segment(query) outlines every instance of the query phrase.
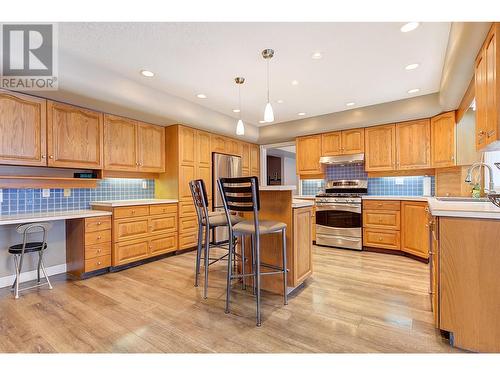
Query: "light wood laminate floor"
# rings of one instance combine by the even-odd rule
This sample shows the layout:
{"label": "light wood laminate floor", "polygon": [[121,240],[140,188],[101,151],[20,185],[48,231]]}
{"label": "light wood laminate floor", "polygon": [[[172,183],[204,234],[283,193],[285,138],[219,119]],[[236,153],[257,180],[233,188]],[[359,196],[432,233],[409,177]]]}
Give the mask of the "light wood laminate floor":
{"label": "light wood laminate floor", "polygon": [[259,328],[255,326],[255,303],[252,295],[238,288],[234,288],[231,314],[224,314],[225,290],[225,263],[221,262],[211,268],[208,300],[202,299],[202,287],[193,288],[194,252],[174,256],[134,268],[81,281],[67,281],[63,275],[52,277],[54,289],[24,292],[19,300],[14,300],[8,288],[0,289],[0,352],[450,352],[454,350],[434,327],[428,292],[429,273],[427,265],[400,256],[326,248],[314,246],[314,274],[301,289],[293,293],[287,306],[282,306],[282,297],[263,293],[263,325]]}

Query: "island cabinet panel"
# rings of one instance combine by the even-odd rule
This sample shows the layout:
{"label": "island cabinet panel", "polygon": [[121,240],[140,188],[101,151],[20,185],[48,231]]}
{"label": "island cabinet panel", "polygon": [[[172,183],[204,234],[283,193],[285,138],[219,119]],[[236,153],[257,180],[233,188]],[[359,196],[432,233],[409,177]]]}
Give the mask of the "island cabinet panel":
{"label": "island cabinet panel", "polygon": [[312,229],[313,225],[312,220],[312,207],[306,207],[293,209],[293,236],[294,272],[293,276],[294,280],[294,285],[299,285],[313,273],[312,259],[312,244],[313,238]]}
{"label": "island cabinet panel", "polygon": [[500,284],[499,280],[500,258],[498,254],[500,239],[500,220],[439,217],[439,303],[440,329],[452,332],[454,346],[476,352],[500,352],[500,326],[499,322],[500,300]]}
{"label": "island cabinet panel", "polygon": [[59,167],[102,169],[103,165],[103,114],[101,113],[57,102],[49,101],[47,104],[48,166]]}
{"label": "island cabinet panel", "polygon": [[422,169],[429,168],[431,164],[430,141],[430,119],[420,119],[396,124],[397,169],[401,170],[408,169]]}
{"label": "island cabinet panel", "polygon": [[137,171],[138,167],[137,127],[137,121],[116,116],[104,114],[104,140],[105,144],[104,149],[104,168],[108,170],[125,171]]}
{"label": "island cabinet panel", "polygon": [[100,216],[89,218],[66,220],[66,259],[67,273],[76,278],[84,278],[91,275],[91,273],[101,270],[104,272],[111,266],[111,216]]}
{"label": "island cabinet panel", "polygon": [[407,201],[401,201],[401,215],[402,219],[401,228],[401,250],[407,253],[426,259],[429,257],[429,229],[427,211],[427,202]]}
{"label": "island cabinet panel", "polygon": [[365,130],[365,171],[388,171],[396,169],[396,129],[394,124],[385,125],[367,128]]}
{"label": "island cabinet panel", "polygon": [[159,173],[165,171],[165,133],[163,127],[139,122],[138,125],[137,132],[138,156],[139,166],[138,171],[143,172]]}
{"label": "island cabinet panel", "polygon": [[439,313],[439,239],[439,217],[434,217],[428,210],[429,234],[430,245],[429,254],[429,261],[431,285],[430,291],[431,297],[431,304],[436,328],[440,328]]}
{"label": "island cabinet panel", "polygon": [[455,111],[450,111],[431,118],[431,147],[432,167],[438,168],[441,167],[448,167],[456,165],[456,134]]}
{"label": "island cabinet panel", "polygon": [[336,132],[326,133],[321,135],[321,139],[322,149],[321,156],[334,156],[342,154],[342,135],[340,131]]}
{"label": "island cabinet panel", "polygon": [[0,90],[0,164],[20,165],[31,166],[47,166],[46,149],[46,100],[25,95]]}
{"label": "island cabinet panel", "polygon": [[319,159],[320,160],[322,149],[322,135],[314,135],[312,136],[298,137],[296,140],[296,152],[297,174],[302,175],[317,175],[323,173]]}

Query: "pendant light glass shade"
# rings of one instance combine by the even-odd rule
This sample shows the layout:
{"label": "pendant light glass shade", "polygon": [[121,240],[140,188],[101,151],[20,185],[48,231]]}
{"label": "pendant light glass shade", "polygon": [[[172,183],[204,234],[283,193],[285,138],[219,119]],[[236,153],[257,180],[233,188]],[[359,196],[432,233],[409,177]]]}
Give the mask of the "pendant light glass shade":
{"label": "pendant light glass shade", "polygon": [[243,122],[240,118],[237,123],[236,132],[237,135],[244,135],[245,131]]}
{"label": "pendant light glass shade", "polygon": [[266,105],[264,113],[264,121],[269,122],[273,122],[274,120],[274,116],[273,109],[270,102],[269,101]]}

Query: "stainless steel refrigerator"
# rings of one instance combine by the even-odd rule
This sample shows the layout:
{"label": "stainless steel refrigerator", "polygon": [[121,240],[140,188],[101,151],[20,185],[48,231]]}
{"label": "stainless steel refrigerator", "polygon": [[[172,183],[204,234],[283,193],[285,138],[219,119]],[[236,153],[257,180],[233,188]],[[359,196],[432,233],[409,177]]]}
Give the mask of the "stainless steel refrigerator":
{"label": "stainless steel refrigerator", "polygon": [[[212,193],[213,211],[223,211],[224,209],[221,195],[218,187],[217,180],[222,177],[241,177],[241,158],[237,156],[233,156],[216,153],[212,153],[212,168],[213,174],[212,178],[213,186]],[[216,244],[228,240],[228,229],[224,227],[217,227],[214,231],[214,236],[213,240]]]}

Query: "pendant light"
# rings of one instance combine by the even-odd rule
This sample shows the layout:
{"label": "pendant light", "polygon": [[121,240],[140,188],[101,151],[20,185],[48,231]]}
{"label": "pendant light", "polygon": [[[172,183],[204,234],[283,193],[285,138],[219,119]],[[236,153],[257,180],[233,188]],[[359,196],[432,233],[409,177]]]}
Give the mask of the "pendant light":
{"label": "pendant light", "polygon": [[273,109],[270,102],[269,89],[269,61],[274,55],[274,50],[272,49],[265,49],[262,51],[262,55],[265,60],[267,60],[267,103],[265,107],[264,116],[264,121],[267,122],[273,122],[274,120],[274,116]]}
{"label": "pendant light", "polygon": [[243,77],[237,77],[236,76],[235,81],[238,86],[238,101],[239,117],[236,128],[236,134],[239,135],[244,135],[245,130],[244,128],[244,124],[241,118],[241,85],[245,82],[245,78]]}

